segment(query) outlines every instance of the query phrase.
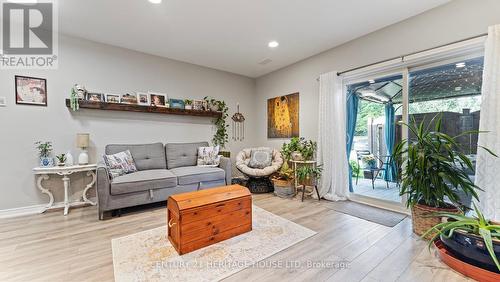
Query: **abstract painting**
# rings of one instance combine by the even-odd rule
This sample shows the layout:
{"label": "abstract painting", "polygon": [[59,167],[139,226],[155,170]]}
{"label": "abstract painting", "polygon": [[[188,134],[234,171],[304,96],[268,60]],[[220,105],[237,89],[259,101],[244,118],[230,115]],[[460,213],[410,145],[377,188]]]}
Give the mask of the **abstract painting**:
{"label": "abstract painting", "polygon": [[299,92],[287,95],[268,99],[267,107],[268,125],[268,138],[284,138],[299,137]]}

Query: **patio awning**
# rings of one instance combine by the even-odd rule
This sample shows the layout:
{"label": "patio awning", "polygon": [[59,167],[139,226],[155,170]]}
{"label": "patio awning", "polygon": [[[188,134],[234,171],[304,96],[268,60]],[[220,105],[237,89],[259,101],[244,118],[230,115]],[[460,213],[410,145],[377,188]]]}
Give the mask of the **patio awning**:
{"label": "patio awning", "polygon": [[[468,96],[481,95],[483,64],[483,58],[481,57],[456,63],[410,72],[410,93],[409,98],[410,102],[417,102]],[[398,75],[380,79],[349,85],[349,89],[354,89],[355,93],[362,99],[380,103],[386,103],[390,101],[394,103],[402,103],[402,76]]]}

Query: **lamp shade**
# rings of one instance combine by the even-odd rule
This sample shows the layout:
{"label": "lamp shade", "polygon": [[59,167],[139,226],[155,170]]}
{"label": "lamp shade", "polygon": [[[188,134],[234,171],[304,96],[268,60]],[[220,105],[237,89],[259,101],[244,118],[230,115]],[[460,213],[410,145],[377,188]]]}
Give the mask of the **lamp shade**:
{"label": "lamp shade", "polygon": [[76,141],[78,149],[79,148],[88,148],[89,146],[89,134],[87,133],[78,133],[77,136],[77,141]]}

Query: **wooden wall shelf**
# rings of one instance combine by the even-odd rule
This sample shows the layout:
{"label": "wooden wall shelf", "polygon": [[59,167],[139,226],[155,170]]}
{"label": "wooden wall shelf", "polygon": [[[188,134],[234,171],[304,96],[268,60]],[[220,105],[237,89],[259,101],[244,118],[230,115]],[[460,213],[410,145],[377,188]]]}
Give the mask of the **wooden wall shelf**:
{"label": "wooden wall shelf", "polygon": [[[191,116],[210,117],[217,118],[222,116],[221,112],[208,111],[192,110],[179,109],[158,107],[152,106],[148,106],[129,104],[110,103],[102,102],[96,102],[79,100],[79,105],[80,109],[92,109],[101,110],[122,111],[137,112],[156,113],[161,114],[184,115]],[[66,99],[66,106],[70,109],[70,99]]]}

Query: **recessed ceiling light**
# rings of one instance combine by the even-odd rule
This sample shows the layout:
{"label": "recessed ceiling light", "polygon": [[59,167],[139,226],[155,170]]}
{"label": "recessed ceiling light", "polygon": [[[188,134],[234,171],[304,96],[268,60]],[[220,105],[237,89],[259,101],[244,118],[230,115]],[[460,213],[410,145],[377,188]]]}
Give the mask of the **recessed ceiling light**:
{"label": "recessed ceiling light", "polygon": [[268,47],[271,48],[275,48],[279,46],[279,43],[276,41],[271,41],[268,43]]}
{"label": "recessed ceiling light", "polygon": [[149,0],[150,3],[157,4],[159,4],[163,1],[161,0]]}
{"label": "recessed ceiling light", "polygon": [[461,63],[456,63],[456,68],[462,68],[466,66],[465,62],[459,62]]}
{"label": "recessed ceiling light", "polygon": [[375,83],[375,80],[369,80],[367,81],[371,84]]}

